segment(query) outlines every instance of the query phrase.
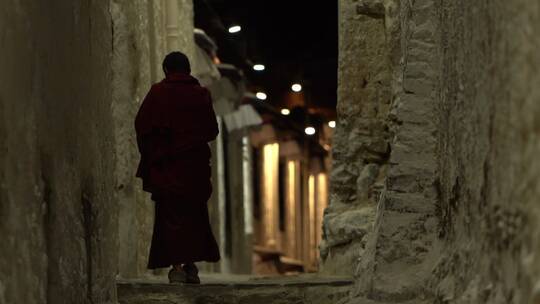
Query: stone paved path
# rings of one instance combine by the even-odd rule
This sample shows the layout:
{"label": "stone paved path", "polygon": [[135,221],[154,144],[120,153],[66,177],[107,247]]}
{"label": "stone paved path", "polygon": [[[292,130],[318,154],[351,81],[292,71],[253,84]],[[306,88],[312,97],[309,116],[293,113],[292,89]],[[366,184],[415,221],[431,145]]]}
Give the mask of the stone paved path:
{"label": "stone paved path", "polygon": [[349,295],[349,291],[352,286],[352,279],[344,277],[324,277],[313,275],[308,275],[281,277],[261,277],[230,275],[201,275],[202,285],[169,285],[165,278],[153,278],[134,280],[119,280],[118,285],[119,304],[227,304],[337,304],[347,299]]}

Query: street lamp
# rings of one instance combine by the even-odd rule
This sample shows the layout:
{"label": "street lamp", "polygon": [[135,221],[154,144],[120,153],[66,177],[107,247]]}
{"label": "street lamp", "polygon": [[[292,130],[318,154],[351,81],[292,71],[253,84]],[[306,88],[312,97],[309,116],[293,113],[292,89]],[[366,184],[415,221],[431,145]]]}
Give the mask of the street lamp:
{"label": "street lamp", "polygon": [[229,26],[228,32],[232,34],[240,32],[242,28],[240,28],[242,27],[238,25],[234,25],[230,27]]}
{"label": "street lamp", "polygon": [[316,132],[315,128],[310,126],[311,127],[306,127],[305,130],[305,134],[309,135],[310,136],[315,134]]}
{"label": "street lamp", "polygon": [[253,66],[253,70],[258,71],[263,71],[265,70],[265,66],[262,64],[256,64]]}
{"label": "street lamp", "polygon": [[302,90],[302,86],[300,84],[296,83],[291,86],[292,91],[297,92],[303,91]]}
{"label": "street lamp", "polygon": [[336,121],[330,121],[329,120],[328,125],[330,128],[335,128],[336,126]]}
{"label": "street lamp", "polygon": [[283,109],[281,109],[281,114],[286,116],[290,114],[290,110],[285,108]]}
{"label": "street lamp", "polygon": [[265,93],[261,92],[257,92],[256,94],[256,98],[260,100],[265,100],[267,99],[267,95]]}

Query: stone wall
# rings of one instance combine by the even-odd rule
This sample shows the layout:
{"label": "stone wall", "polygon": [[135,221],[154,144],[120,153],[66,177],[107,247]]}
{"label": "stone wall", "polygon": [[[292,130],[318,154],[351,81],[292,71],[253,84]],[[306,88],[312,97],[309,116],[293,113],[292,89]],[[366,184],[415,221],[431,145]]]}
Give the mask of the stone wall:
{"label": "stone wall", "polygon": [[[540,301],[538,224],[539,208],[533,203],[539,192],[540,168],[533,159],[540,151],[538,143],[540,56],[540,3],[531,0],[495,1],[447,1],[427,0],[405,1],[342,1],[340,5],[340,44],[339,124],[336,141],[331,205],[325,216],[325,244],[321,251],[325,264],[345,273],[343,266],[356,256],[355,266],[356,286],[354,293],[355,303],[383,302],[388,303],[536,303]],[[389,140],[388,154],[381,167],[386,169],[377,177],[384,186],[379,196],[374,196],[372,211],[366,212],[353,193],[365,191],[364,183],[353,184],[361,175],[358,164],[369,164],[364,154],[346,154],[357,146],[368,145],[375,139],[358,136],[352,130],[357,128],[370,135],[375,128],[364,123],[354,109],[366,107],[376,98],[366,95],[366,76],[381,75],[381,66],[385,59],[391,80],[380,84],[391,91],[391,108],[381,119],[388,128],[388,134],[374,134],[376,140]],[[341,247],[346,249],[342,255],[331,255]],[[350,245],[360,242],[357,248]]]}
{"label": "stone wall", "polygon": [[540,2],[532,0],[513,0],[509,1],[456,1],[438,4],[440,22],[439,33],[441,41],[438,48],[441,58],[438,107],[440,122],[438,129],[439,137],[438,160],[440,181],[439,198],[441,223],[439,234],[444,243],[442,255],[431,281],[437,300],[444,303],[540,303],[539,274],[539,217],[540,167],[536,159],[539,154],[540,88]]}
{"label": "stone wall", "polygon": [[115,280],[117,235],[116,216],[117,210],[114,195],[114,144],[110,81],[112,38],[108,1],[55,1],[7,0],[2,2],[0,13],[0,231],[2,242],[0,253],[0,303],[114,303],[116,296]]}
{"label": "stone wall", "polygon": [[[355,274],[358,282],[356,294],[370,298],[385,301],[401,301],[428,298],[431,292],[425,289],[425,283],[437,261],[439,253],[437,238],[438,219],[436,215],[437,193],[436,185],[437,173],[437,135],[436,131],[437,121],[436,109],[437,89],[436,72],[438,65],[437,54],[433,52],[438,41],[434,33],[436,12],[434,1],[417,0],[398,2],[388,1],[384,3],[387,48],[392,68],[392,78],[391,87],[393,95],[389,117],[389,124],[391,133],[389,165],[382,193],[379,200],[374,230],[369,237],[365,255],[361,259]],[[359,13],[373,16],[371,5],[366,1],[358,6],[365,7]]]}
{"label": "stone wall", "polygon": [[[433,3],[428,1],[416,1],[402,4],[392,1],[340,1],[340,66],[338,114],[339,126],[335,140],[331,204],[325,215],[325,244],[331,248],[321,247],[325,271],[331,265],[340,273],[352,271],[357,278],[356,296],[388,301],[407,300],[425,292],[423,288],[438,255],[435,237],[438,220],[435,216],[436,193],[436,107],[433,101],[436,97],[436,56],[431,53],[436,43],[431,16],[435,15]],[[341,251],[346,254],[332,254]]]}
{"label": "stone wall", "polygon": [[328,274],[351,274],[355,270],[349,266],[354,263],[365,248],[367,234],[372,228],[375,217],[376,204],[381,191],[388,166],[390,132],[388,117],[390,104],[392,96],[390,83],[391,77],[390,61],[385,34],[384,6],[378,8],[382,10],[374,16],[358,14],[355,1],[340,1],[340,18],[338,88],[338,127],[335,132],[333,153],[334,163],[331,175],[331,189],[330,204],[324,219],[323,240],[321,247],[322,264],[321,271]]}
{"label": "stone wall", "polygon": [[[0,233],[3,243],[0,253],[0,303],[116,303],[116,274],[126,277],[142,275],[146,267],[148,247],[153,223],[153,206],[134,177],[138,156],[134,137],[133,120],[139,105],[152,83],[162,79],[161,62],[169,50],[167,44],[166,1],[20,1],[7,0],[0,14],[0,180]],[[190,58],[194,57],[192,0],[176,0],[177,5],[178,45]]]}
{"label": "stone wall", "polygon": [[152,7],[145,1],[130,2],[124,1],[111,1],[111,15],[113,23],[114,38],[113,43],[113,112],[115,127],[117,161],[116,180],[116,189],[118,193],[119,213],[119,273],[121,277],[135,277],[145,270],[148,249],[143,246],[148,244],[151,237],[153,213],[152,204],[148,195],[143,192],[141,183],[136,179],[134,174],[139,158],[134,131],[133,122],[139,106],[152,82],[151,72],[158,69],[154,66],[157,59],[151,57],[149,31],[148,9]]}

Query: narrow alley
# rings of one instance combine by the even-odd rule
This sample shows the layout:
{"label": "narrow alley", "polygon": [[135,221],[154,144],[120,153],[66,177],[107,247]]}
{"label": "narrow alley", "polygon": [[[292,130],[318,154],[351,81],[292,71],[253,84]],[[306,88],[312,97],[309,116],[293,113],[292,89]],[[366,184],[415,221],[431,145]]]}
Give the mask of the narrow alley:
{"label": "narrow alley", "polygon": [[[540,161],[540,29],[540,2],[536,0],[344,0],[328,1],[168,0],[2,0],[0,12],[0,240],[0,304],[141,304],[145,303],[206,304],[394,304],[540,304]],[[168,78],[165,55],[180,51],[187,56],[196,88],[210,93],[213,113],[220,133],[204,148],[211,151],[211,195],[208,201],[208,223],[219,248],[220,262],[197,262],[201,284],[171,281],[171,272],[184,270],[176,260],[170,269],[147,269],[154,230],[156,198],[143,190],[143,182],[135,176],[142,153],[133,122],[152,85]],[[201,122],[189,130],[203,129]]]}

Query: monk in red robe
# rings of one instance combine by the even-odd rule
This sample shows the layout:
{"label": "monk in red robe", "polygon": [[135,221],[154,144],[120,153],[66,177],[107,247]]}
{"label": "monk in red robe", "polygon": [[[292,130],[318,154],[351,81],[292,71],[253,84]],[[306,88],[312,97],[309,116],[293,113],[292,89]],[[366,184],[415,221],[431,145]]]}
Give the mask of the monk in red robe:
{"label": "monk in red robe", "polygon": [[136,117],[135,125],[138,145],[141,157],[136,176],[142,178],[144,190],[151,193],[155,204],[155,220],[148,267],[152,269],[173,266],[168,275],[171,283],[199,283],[198,270],[194,263],[199,261],[216,262],[220,259],[219,250],[210,226],[207,203],[212,191],[209,142],[215,139],[218,133],[218,128],[209,91],[201,86],[197,80],[190,75],[190,64],[186,56],[179,52],[174,52],[166,56],[162,66],[167,78],[152,86],[144,100]]}

